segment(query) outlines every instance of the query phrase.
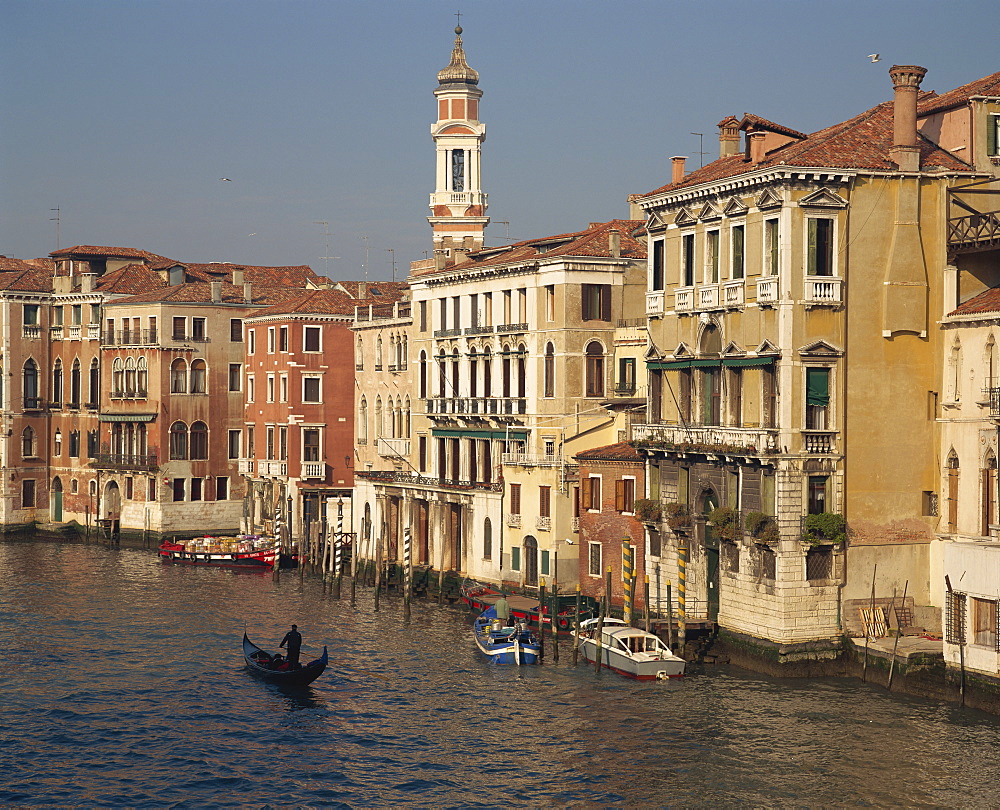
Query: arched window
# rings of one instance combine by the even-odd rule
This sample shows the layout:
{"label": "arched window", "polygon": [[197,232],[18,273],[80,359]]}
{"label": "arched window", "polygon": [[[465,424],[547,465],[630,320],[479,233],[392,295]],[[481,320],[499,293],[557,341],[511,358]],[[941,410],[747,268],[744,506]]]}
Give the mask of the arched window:
{"label": "arched window", "polygon": [[519,347],[516,360],[517,372],[517,396],[523,399],[526,395],[526,387],[527,371],[526,367],[527,357],[527,348],[523,345]]}
{"label": "arched window", "polygon": [[33,359],[28,359],[23,366],[23,386],[24,408],[36,409],[41,407],[39,395],[39,381],[38,368]]}
{"label": "arched window", "polygon": [[992,450],[988,450],[983,462],[981,493],[981,529],[980,534],[985,537],[990,537],[990,525],[994,525],[998,522],[997,513],[997,460]]}
{"label": "arched window", "polygon": [[366,398],[362,396],[360,401],[358,419],[358,439],[360,444],[367,444],[368,440],[368,407]]}
{"label": "arched window", "polygon": [[404,408],[404,420],[403,429],[404,427],[403,437],[409,439],[411,436],[411,408],[409,396],[407,395],[405,399]]}
{"label": "arched window", "polygon": [[998,383],[997,376],[1000,372],[1000,366],[998,366],[998,355],[995,340],[992,334],[988,338],[985,348],[983,361],[984,371],[984,387],[989,388],[997,387]]}
{"label": "arched window", "polygon": [[193,460],[204,460],[208,459],[208,428],[205,422],[197,421],[191,425],[190,432],[190,458]]}
{"label": "arched window", "polygon": [[376,397],[374,419],[375,420],[374,429],[376,439],[383,437],[383,419],[382,402],[380,397]]}
{"label": "arched window", "polygon": [[147,453],[147,432],[146,425],[142,423],[138,423],[136,426],[135,443],[136,441],[135,451],[138,456],[145,456]]}
{"label": "arched window", "polygon": [[53,439],[53,446],[52,455],[55,457],[61,456],[62,452],[62,435],[61,431],[57,429],[54,434]]}
{"label": "arched window", "polygon": [[486,517],[484,520],[483,543],[483,557],[486,559],[492,559],[492,527],[490,518]]}
{"label": "arched window", "polygon": [[195,394],[203,394],[207,393],[207,368],[204,359],[196,359],[191,363],[190,380],[190,393]]}
{"label": "arched window", "polygon": [[112,372],[112,397],[119,397],[123,396],[125,391],[124,374],[124,361],[119,356],[113,359]]}
{"label": "arched window", "polygon": [[438,360],[438,371],[439,391],[438,395],[443,398],[447,396],[447,379],[446,356],[443,350],[439,353]]}
{"label": "arched window", "polygon": [[92,409],[96,409],[98,404],[100,392],[100,369],[98,361],[95,357],[91,363],[89,371],[89,392],[88,407]]}
{"label": "arched window", "polygon": [[552,397],[555,395],[555,366],[554,345],[550,342],[546,344],[544,358],[543,375],[544,397]]}
{"label": "arched window", "polygon": [[170,390],[172,394],[180,394],[187,393],[187,365],[184,359],[178,358],[171,363],[170,374],[171,385]]}
{"label": "arched window", "polygon": [[378,336],[376,344],[376,351],[375,364],[376,370],[381,370],[383,363],[383,345],[382,338]]}
{"label": "arched window", "polygon": [[605,374],[603,346],[597,341],[591,341],[586,348],[586,397],[604,397],[604,384]]}
{"label": "arched window", "polygon": [[80,407],[82,394],[81,365],[79,359],[75,359],[71,368],[70,389],[70,402],[71,406],[78,409]]}
{"label": "arched window", "polygon": [[483,353],[483,397],[492,397],[492,367],[493,356],[490,347],[486,346]]}
{"label": "arched window", "polygon": [[455,348],[452,355],[452,373],[450,383],[450,396],[455,397],[461,396],[460,375],[460,357],[459,350]]}
{"label": "arched window", "polygon": [[0,408],[5,407],[4,396],[3,398],[4,388],[4,380],[3,367],[0,363]]}
{"label": "arched window", "polygon": [[134,357],[129,357],[125,360],[124,387],[124,391],[127,396],[134,397],[136,392],[136,366]]}
{"label": "arched window", "polygon": [[51,396],[52,401],[56,406],[61,407],[63,395],[63,372],[61,360],[57,359],[53,369]]}
{"label": "arched window", "polygon": [[505,344],[502,348],[502,383],[501,396],[507,398],[511,396],[511,350],[510,346]]}
{"label": "arched window", "polygon": [[949,358],[947,386],[947,391],[950,401],[957,402],[961,399],[961,375],[962,355],[960,342],[956,339],[952,347]]}
{"label": "arched window", "polygon": [[188,434],[187,426],[184,422],[178,421],[171,425],[169,436],[170,460],[183,460],[188,458],[188,448],[187,444]]}
{"label": "arched window", "polygon": [[948,456],[946,465],[947,479],[947,524],[948,530],[952,532],[956,531],[957,527],[958,500],[959,494],[959,458],[953,450]]}
{"label": "arched window", "polygon": [[408,339],[405,334],[401,337],[399,345],[400,349],[399,364],[400,370],[406,370],[408,366]]}
{"label": "arched window", "polygon": [[21,443],[21,454],[23,458],[33,458],[37,456],[36,435],[34,429],[30,427],[26,427],[22,432]]}
{"label": "arched window", "polygon": [[363,340],[359,334],[357,341],[356,348],[356,370],[361,371],[364,369],[364,353]]}
{"label": "arched window", "polygon": [[427,356],[425,352],[421,351],[419,358],[418,380],[419,392],[420,399],[427,399],[428,395],[428,379]]}
{"label": "arched window", "polygon": [[137,361],[137,396],[144,399],[148,394],[148,374],[147,361],[145,357],[139,357]]}

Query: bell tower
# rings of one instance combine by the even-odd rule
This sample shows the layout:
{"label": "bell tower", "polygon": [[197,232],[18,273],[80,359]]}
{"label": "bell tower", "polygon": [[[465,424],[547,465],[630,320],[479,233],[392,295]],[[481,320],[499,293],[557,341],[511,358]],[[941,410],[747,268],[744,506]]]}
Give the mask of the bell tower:
{"label": "bell tower", "polygon": [[436,174],[435,191],[430,194],[431,215],[428,220],[432,228],[436,265],[441,266],[453,264],[458,254],[483,248],[485,227],[490,220],[486,215],[487,195],[481,191],[481,147],[485,140],[485,127],[479,120],[479,102],[483,92],[478,87],[479,74],[468,66],[463,48],[461,26],[457,26],[450,64],[438,73],[439,87],[433,92],[437,99],[437,120],[430,128],[436,147]]}

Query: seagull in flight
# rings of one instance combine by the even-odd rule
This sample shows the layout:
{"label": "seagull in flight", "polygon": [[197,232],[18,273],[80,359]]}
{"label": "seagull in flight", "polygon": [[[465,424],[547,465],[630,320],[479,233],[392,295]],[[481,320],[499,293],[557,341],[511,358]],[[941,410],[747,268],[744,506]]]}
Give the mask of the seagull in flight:
{"label": "seagull in flight", "polygon": [[872,63],[876,63],[876,62],[880,61],[880,54],[876,53],[868,55],[868,57]]}
{"label": "seagull in flight", "polygon": [[231,179],[226,177],[220,178],[220,180],[221,181],[231,182]]}

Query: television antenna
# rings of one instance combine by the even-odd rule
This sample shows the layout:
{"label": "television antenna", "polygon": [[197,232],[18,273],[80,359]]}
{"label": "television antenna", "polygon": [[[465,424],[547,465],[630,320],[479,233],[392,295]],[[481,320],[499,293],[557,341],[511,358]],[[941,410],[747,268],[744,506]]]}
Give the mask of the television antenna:
{"label": "television antenna", "polygon": [[390,252],[392,254],[391,258],[392,268],[392,281],[395,282],[396,280],[396,269],[395,254],[395,250],[390,248],[391,249],[386,249],[386,252]]}
{"label": "television antenna", "polygon": [[329,272],[330,268],[329,264],[330,260],[339,260],[341,257],[330,256],[330,242],[329,221],[313,221],[313,224],[324,225],[325,247],[325,255],[318,258],[325,260],[325,276],[329,278]]}
{"label": "television antenna", "polygon": [[55,216],[50,218],[50,221],[54,221],[56,224],[56,250],[60,250],[60,228],[61,222],[60,207],[50,209],[50,212],[54,212]]}
{"label": "television antenna", "polygon": [[704,155],[707,153],[703,151],[703,143],[704,133],[692,132],[690,134],[699,136],[699,148],[698,152],[700,160],[700,166],[704,167]]}

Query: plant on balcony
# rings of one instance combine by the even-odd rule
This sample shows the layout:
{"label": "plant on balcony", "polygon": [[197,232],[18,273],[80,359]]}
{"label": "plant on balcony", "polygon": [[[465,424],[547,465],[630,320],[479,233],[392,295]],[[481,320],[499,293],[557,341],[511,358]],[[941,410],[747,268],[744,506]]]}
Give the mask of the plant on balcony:
{"label": "plant on balcony", "polygon": [[689,507],[685,504],[672,502],[666,504],[664,508],[667,526],[675,531],[683,531],[690,528],[692,524],[692,519]]}
{"label": "plant on balcony", "polygon": [[773,517],[759,511],[751,511],[746,514],[744,518],[744,528],[755,540],[765,543],[772,543],[780,540],[780,532],[776,523]]}
{"label": "plant on balcony", "polygon": [[643,522],[654,523],[660,520],[662,512],[661,505],[658,499],[636,499],[634,503],[634,512],[637,519]]}
{"label": "plant on balcony", "polygon": [[846,529],[846,520],[842,515],[834,513],[825,512],[806,515],[802,539],[814,546],[821,545],[838,545],[845,541],[847,536]]}
{"label": "plant on balcony", "polygon": [[736,509],[726,506],[714,508],[708,515],[709,522],[713,525],[716,536],[727,541],[736,541],[742,536],[739,513]]}

